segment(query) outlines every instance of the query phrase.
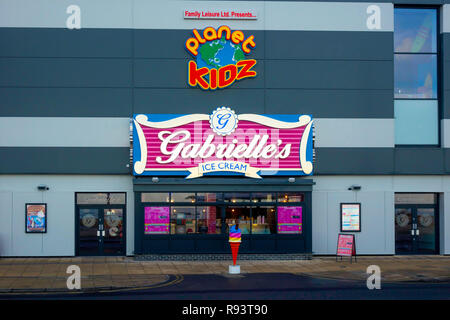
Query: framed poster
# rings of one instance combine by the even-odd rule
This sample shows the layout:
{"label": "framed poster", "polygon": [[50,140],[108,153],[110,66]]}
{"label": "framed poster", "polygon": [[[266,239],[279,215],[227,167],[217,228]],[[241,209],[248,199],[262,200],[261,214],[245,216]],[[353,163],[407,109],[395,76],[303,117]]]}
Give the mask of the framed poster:
{"label": "framed poster", "polygon": [[25,233],[47,233],[47,203],[25,203]]}
{"label": "framed poster", "polygon": [[341,203],[340,207],[341,209],[340,213],[341,215],[341,232],[361,232],[361,203]]}

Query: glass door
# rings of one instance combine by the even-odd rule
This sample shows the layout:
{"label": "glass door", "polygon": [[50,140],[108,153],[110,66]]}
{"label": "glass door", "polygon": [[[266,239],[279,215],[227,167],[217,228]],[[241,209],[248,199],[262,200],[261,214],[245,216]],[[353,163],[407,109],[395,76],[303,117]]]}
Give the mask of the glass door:
{"label": "glass door", "polygon": [[78,241],[78,255],[99,255],[99,242],[100,210],[97,208],[79,208],[78,217],[78,234],[79,232]]}
{"label": "glass door", "polygon": [[78,240],[77,255],[84,256],[88,256],[97,255],[101,256],[106,255],[125,255],[125,206],[77,206],[77,235]]}
{"label": "glass door", "polygon": [[416,248],[416,252],[420,254],[432,254],[436,253],[436,235],[435,212],[435,208],[417,208],[416,215],[417,217],[415,234],[416,238],[415,240]]}
{"label": "glass door", "polygon": [[396,249],[396,254],[435,254],[438,252],[437,239],[437,234],[436,207],[427,205],[407,205],[403,206],[397,206],[395,210],[395,227]]}
{"label": "glass door", "polygon": [[108,255],[108,254],[119,255],[125,254],[124,249],[124,240],[123,233],[124,219],[123,208],[109,208],[103,210],[103,222],[102,241],[101,241],[103,248],[102,247],[103,254]]}
{"label": "glass door", "polygon": [[395,208],[395,236],[396,254],[413,253],[413,234],[412,230],[413,224],[413,208]]}

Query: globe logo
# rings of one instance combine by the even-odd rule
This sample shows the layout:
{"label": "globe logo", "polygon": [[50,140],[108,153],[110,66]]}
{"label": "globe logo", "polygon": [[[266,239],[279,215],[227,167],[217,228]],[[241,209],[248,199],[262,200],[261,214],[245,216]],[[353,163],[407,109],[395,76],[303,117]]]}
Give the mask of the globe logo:
{"label": "globe logo", "polygon": [[199,87],[205,90],[213,90],[226,88],[235,82],[243,79],[256,77],[257,73],[253,68],[256,64],[256,59],[248,59],[247,55],[251,53],[251,49],[256,46],[253,35],[246,37],[242,31],[236,30],[232,32],[228,26],[221,26],[217,30],[212,27],[205,28],[202,36],[198,30],[193,29],[193,37],[188,38],[185,43],[186,50],[196,58],[188,62],[188,84],[192,87]]}
{"label": "globe logo", "polygon": [[219,135],[224,136],[228,135],[232,133],[236,130],[238,122],[238,118],[234,111],[229,108],[225,107],[218,107],[210,116],[210,125],[214,132]]}
{"label": "globe logo", "polygon": [[223,36],[222,39],[218,39],[213,41],[209,41],[202,45],[199,49],[199,53],[196,58],[198,68],[205,67],[209,69],[216,69],[232,64],[236,64],[237,62],[245,59],[244,53],[239,45],[234,44]]}

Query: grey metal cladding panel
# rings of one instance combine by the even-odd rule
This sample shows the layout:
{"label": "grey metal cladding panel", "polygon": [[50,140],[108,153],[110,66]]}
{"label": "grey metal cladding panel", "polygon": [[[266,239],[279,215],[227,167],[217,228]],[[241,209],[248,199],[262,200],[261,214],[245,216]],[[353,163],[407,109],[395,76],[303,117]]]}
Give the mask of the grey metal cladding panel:
{"label": "grey metal cladding panel", "polygon": [[450,119],[450,90],[447,90],[443,92],[442,107],[443,105],[443,118],[446,119]]}
{"label": "grey metal cladding panel", "polygon": [[320,61],[304,60],[300,61],[296,60],[266,60],[265,63],[266,88],[292,88],[315,89],[380,89],[393,90],[393,61],[332,61],[324,60]]}
{"label": "grey metal cladding panel", "polygon": [[116,148],[110,147],[106,148],[56,147],[0,147],[0,174],[86,174],[129,174],[131,170],[125,166],[129,163],[130,148]]}
{"label": "grey metal cladding panel", "polygon": [[415,148],[406,147],[404,148],[395,148],[395,174],[444,174],[444,149],[438,148],[425,148],[427,147]]}
{"label": "grey metal cladding panel", "polygon": [[394,118],[393,94],[393,90],[316,90],[294,89],[266,89],[266,113],[271,114],[310,114],[317,118]]}
{"label": "grey metal cladding panel", "polygon": [[419,147],[420,148],[408,147],[403,148],[316,148],[316,152],[314,173],[320,175],[328,174],[332,175],[345,174],[368,174],[366,175],[378,174],[391,175],[389,174],[410,175],[414,174],[423,175],[446,174],[450,173],[450,149]]}
{"label": "grey metal cladding panel", "polygon": [[264,89],[250,89],[242,90],[231,87],[223,90],[208,91],[204,91],[198,88],[176,89],[148,89],[138,88],[134,90],[134,113],[172,113],[176,114],[197,113],[209,113],[215,108],[222,106],[228,106],[240,113],[266,113],[264,109]]}
{"label": "grey metal cladding panel", "polygon": [[329,174],[333,175],[338,174],[365,174],[369,175],[374,174],[391,174],[394,172],[393,159],[394,155],[393,148],[317,148],[316,150],[314,174]]}
{"label": "grey metal cladding panel", "polygon": [[447,174],[450,173],[450,149],[446,148],[448,149],[444,149],[444,169]]}
{"label": "grey metal cladding panel", "polygon": [[[421,4],[425,5],[440,4],[446,4],[450,3],[450,0],[393,0],[395,1],[389,0],[378,0],[377,3],[384,3],[405,4]],[[352,2],[359,3],[373,3],[373,1],[369,0],[352,0]],[[268,0],[270,1],[277,2],[281,2],[285,1],[290,2],[297,2],[300,0]],[[319,1],[322,2],[344,2],[341,0],[327,0],[325,1]],[[260,0],[245,0],[248,1],[262,1]],[[227,0],[230,1],[243,1],[241,0]],[[315,1],[310,1],[313,2]]]}
{"label": "grey metal cladding panel", "polygon": [[[134,70],[134,83],[135,87],[164,88],[189,88],[187,81],[187,77],[188,59],[169,59],[165,60],[161,59],[135,59]],[[236,82],[229,87],[228,87],[223,90],[228,90],[231,88],[264,88],[264,60],[259,60],[253,69],[258,73],[255,78],[245,79]],[[197,90],[200,90],[197,86]]]}
{"label": "grey metal cladding panel", "polygon": [[[151,58],[186,59],[191,59],[192,55],[185,49],[185,43],[188,38],[193,37],[192,31],[188,30],[170,30],[140,29],[135,29],[134,34],[135,39],[134,46],[134,54],[136,58]],[[264,59],[264,41],[265,35],[263,30],[257,31],[243,30],[245,37],[252,35],[254,35],[256,46],[247,57],[250,59]]]}
{"label": "grey metal cladding panel", "polygon": [[443,89],[446,90],[450,90],[450,60],[447,60],[443,61],[443,69],[442,67],[443,75],[443,81],[444,81],[443,85]]}
{"label": "grey metal cladding panel", "polygon": [[92,117],[129,117],[132,113],[132,88],[0,88],[0,117]]}
{"label": "grey metal cladding panel", "polygon": [[443,56],[444,60],[450,61],[450,33],[442,33],[440,34],[441,40],[441,52]]}
{"label": "grey metal cladding panel", "polygon": [[439,5],[443,4],[450,3],[450,0],[396,0],[392,1],[388,0],[383,0],[378,2],[392,2],[395,4],[414,5]]}
{"label": "grey metal cladding panel", "polygon": [[94,58],[90,59],[80,58],[0,58],[0,86],[19,86],[42,87],[127,87],[131,86],[132,64],[130,59],[99,59]]}
{"label": "grey metal cladding panel", "polygon": [[132,29],[88,29],[70,30],[66,28],[0,28],[0,56],[3,57],[131,57],[132,53]]}
{"label": "grey metal cladding panel", "polygon": [[341,59],[366,60],[393,60],[393,33],[389,32],[340,32],[336,31],[332,32],[320,31],[266,31],[266,42],[271,45],[266,46],[266,59],[308,59],[312,60],[321,59],[328,59],[337,60]]}
{"label": "grey metal cladding panel", "polygon": [[[393,0],[395,1],[389,0],[380,0],[379,3],[389,3],[409,5],[437,5],[446,4],[450,3],[450,0]],[[373,2],[369,0],[358,0],[356,1],[351,1],[354,2],[364,3],[367,2]],[[325,0],[328,2],[340,2],[343,0]],[[283,0],[274,0],[277,1],[285,1]],[[293,1],[297,1],[299,0],[295,0]]]}

